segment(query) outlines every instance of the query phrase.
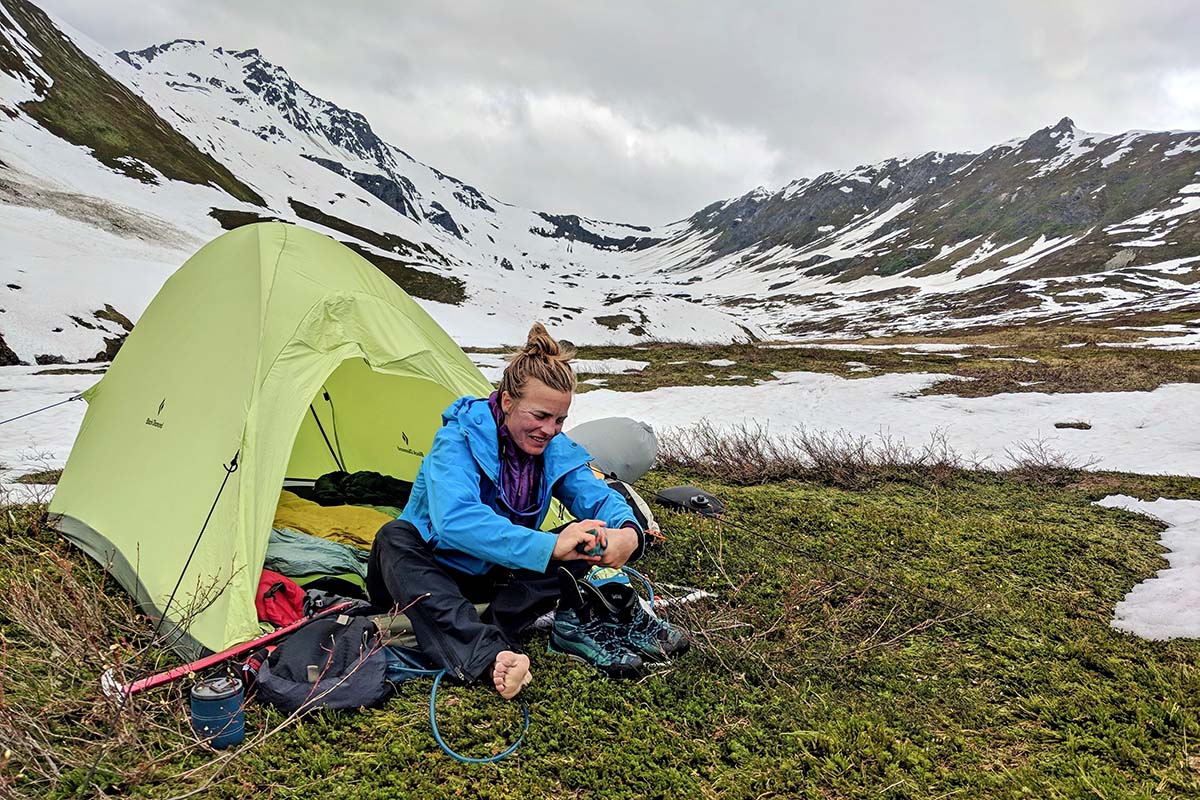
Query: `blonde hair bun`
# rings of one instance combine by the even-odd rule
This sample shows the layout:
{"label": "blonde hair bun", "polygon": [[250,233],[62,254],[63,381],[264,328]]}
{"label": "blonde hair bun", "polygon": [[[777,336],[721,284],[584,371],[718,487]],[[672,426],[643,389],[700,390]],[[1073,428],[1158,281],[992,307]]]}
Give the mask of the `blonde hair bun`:
{"label": "blonde hair bun", "polygon": [[537,379],[555,391],[574,392],[576,379],[569,361],[575,354],[575,348],[568,343],[555,340],[540,322],[535,322],[530,329],[525,345],[511,356],[501,379],[499,389],[515,398],[521,397],[525,385],[529,379]]}

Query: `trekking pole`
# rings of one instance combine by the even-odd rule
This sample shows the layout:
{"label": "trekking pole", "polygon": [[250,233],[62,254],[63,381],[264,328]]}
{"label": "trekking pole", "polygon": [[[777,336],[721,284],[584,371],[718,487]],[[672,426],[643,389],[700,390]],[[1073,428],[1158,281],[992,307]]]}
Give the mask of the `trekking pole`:
{"label": "trekking pole", "polygon": [[119,683],[115,675],[115,668],[108,668],[101,676],[101,689],[106,696],[121,703],[134,694],[166,684],[192,673],[206,669],[280,639],[312,621],[351,608],[353,601],[346,601],[329,607],[310,617],[304,618],[248,641],[175,668],[126,684]]}

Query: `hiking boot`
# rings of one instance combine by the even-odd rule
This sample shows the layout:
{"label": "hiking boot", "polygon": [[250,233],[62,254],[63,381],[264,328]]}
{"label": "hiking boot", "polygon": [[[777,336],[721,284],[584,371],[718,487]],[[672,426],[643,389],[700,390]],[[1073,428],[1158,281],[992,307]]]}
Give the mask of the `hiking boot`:
{"label": "hiking boot", "polygon": [[597,585],[584,583],[584,592],[593,596],[593,603],[604,606],[609,622],[625,640],[630,648],[636,652],[645,660],[662,661],[685,652],[690,644],[683,630],[664,621],[644,608],[634,589],[629,585],[616,582],[609,582]]}
{"label": "hiking boot", "polygon": [[559,568],[561,598],[550,636],[549,649],[595,666],[611,678],[632,677],[640,671],[643,665],[642,659],[626,645],[619,631],[607,619],[606,609],[591,596],[585,596],[581,586],[567,569]]}

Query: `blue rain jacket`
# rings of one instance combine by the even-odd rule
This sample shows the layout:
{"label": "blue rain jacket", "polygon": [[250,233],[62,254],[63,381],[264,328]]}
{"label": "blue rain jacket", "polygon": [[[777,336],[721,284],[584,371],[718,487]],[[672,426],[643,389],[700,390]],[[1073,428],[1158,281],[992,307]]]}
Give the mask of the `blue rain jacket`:
{"label": "blue rain jacket", "polygon": [[[500,469],[498,431],[486,398],[463,397],[455,401],[442,414],[443,424],[421,465],[409,499],[400,518],[412,524],[435,549],[435,558],[442,564],[468,574],[482,575],[495,566],[543,572],[547,569],[557,535],[516,525],[500,512],[499,479]],[[578,519],[599,519],[612,529],[628,524],[638,531],[639,545],[635,558],[643,550],[644,536],[626,500],[596,477],[588,465],[591,458],[585,449],[561,433],[552,438],[543,453],[543,473],[540,485],[539,527],[544,520],[553,495]]]}

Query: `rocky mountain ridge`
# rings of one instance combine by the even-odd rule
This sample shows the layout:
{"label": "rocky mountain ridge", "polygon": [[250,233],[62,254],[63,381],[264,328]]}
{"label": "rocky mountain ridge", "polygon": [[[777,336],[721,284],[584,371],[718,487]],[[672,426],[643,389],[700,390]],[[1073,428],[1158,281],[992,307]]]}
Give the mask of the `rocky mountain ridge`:
{"label": "rocky mountain ridge", "polygon": [[1063,319],[1092,314],[1109,315],[1153,308],[1186,308],[1197,304],[1200,279],[1200,132],[1132,132],[1115,136],[1086,133],[1066,118],[1025,138],[1006,142],[979,153],[932,153],[794,181],[778,191],[759,190],[701,209],[648,251],[643,262],[665,255],[653,269],[675,275],[678,283],[722,296],[761,323],[785,332],[865,333],[875,330],[915,330],[1012,319]]}
{"label": "rocky mountain ridge", "polygon": [[[296,147],[302,156],[350,180],[416,222],[430,222],[460,240],[468,237],[464,210],[494,213],[501,203],[468,184],[420,162],[401,149],[384,141],[377,135],[364,115],[312,94],[295,82],[284,68],[266,60],[258,49],[231,52],[219,47],[210,48],[203,41],[182,39],[134,52],[122,51],[115,54],[136,69],[158,74],[167,86],[183,94],[202,92],[221,96],[219,120],[237,127],[245,127],[266,143]],[[648,228],[593,221],[574,216],[574,235],[599,247],[617,249],[647,232]],[[439,186],[436,192],[422,191],[409,175],[413,170],[428,171]],[[554,237],[564,216],[534,212],[556,227],[543,232],[536,224],[529,225],[529,233]],[[600,227],[625,229],[626,235],[619,240],[605,234]]]}

